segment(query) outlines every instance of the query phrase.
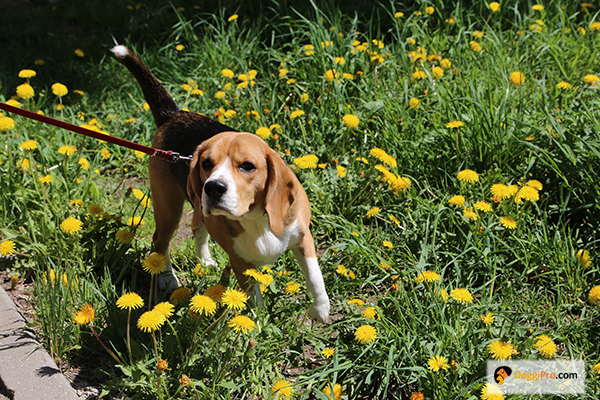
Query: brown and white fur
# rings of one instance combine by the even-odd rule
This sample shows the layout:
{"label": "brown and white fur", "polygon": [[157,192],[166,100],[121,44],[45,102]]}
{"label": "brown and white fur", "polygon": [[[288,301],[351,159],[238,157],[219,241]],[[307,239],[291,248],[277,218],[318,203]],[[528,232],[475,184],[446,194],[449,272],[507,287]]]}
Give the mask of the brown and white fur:
{"label": "brown and white fur", "polygon": [[[208,242],[209,235],[228,253],[231,263],[223,273],[228,274],[232,268],[241,288],[251,291],[244,271],[275,262],[284,251],[291,249],[305,275],[309,291],[315,299],[309,310],[309,316],[321,322],[329,321],[330,304],[316,256],[313,238],[310,232],[310,205],[306,194],[296,176],[278,154],[256,135],[248,133],[240,133],[203,115],[182,111],[164,88],[156,79],[135,53],[123,46],[116,46],[111,50],[136,78],[151,109],[157,128],[152,147],[178,152],[182,155],[194,154],[190,166],[183,162],[172,163],[156,158],[151,158],[149,172],[156,227],[153,237],[154,251],[168,255],[169,242],[178,227],[186,198],[194,207],[192,226],[198,256],[204,264],[214,264],[209,251]],[[158,278],[162,289],[171,289],[179,285],[169,262],[166,272]]]}

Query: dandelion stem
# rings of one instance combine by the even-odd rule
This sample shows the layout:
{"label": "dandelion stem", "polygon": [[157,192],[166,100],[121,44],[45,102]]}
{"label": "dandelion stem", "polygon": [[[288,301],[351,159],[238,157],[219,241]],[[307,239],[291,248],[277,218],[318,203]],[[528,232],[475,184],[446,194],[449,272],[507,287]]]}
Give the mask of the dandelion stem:
{"label": "dandelion stem", "polygon": [[177,333],[169,319],[167,319],[167,322],[171,329],[172,330],[177,342],[179,351],[180,353],[181,360],[183,363],[184,357],[183,351],[182,349],[178,334]]}
{"label": "dandelion stem", "polygon": [[131,309],[130,307],[128,312],[127,329],[127,346],[130,362],[130,364],[133,364],[132,352],[131,351],[130,332],[130,325],[131,313]]}
{"label": "dandelion stem", "polygon": [[91,324],[90,328],[92,332],[97,339],[104,348],[119,364],[124,366],[125,365],[115,353],[107,347],[105,343],[101,340],[99,336]]}

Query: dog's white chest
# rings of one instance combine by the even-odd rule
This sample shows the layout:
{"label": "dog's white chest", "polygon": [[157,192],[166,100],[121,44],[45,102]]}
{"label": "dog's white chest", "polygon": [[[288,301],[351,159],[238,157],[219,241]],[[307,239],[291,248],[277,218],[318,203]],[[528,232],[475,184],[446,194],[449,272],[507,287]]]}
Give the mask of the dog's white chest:
{"label": "dog's white chest", "polygon": [[234,238],[234,250],[245,262],[259,266],[274,263],[282,253],[288,249],[291,245],[298,243],[298,231],[296,223],[286,227],[283,233],[278,235],[274,234],[270,228],[267,215],[265,214],[258,219],[239,221],[244,229],[244,233]]}

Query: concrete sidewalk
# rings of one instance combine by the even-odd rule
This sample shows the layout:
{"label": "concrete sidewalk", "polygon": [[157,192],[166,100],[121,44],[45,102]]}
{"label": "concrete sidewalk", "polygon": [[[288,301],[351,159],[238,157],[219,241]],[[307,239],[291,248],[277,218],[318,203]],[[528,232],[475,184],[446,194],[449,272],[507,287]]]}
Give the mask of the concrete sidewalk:
{"label": "concrete sidewalk", "polygon": [[26,329],[26,321],[6,292],[0,286],[0,399],[5,398],[16,400],[58,399],[63,400],[79,400],[79,397],[49,355],[35,338],[34,334]]}

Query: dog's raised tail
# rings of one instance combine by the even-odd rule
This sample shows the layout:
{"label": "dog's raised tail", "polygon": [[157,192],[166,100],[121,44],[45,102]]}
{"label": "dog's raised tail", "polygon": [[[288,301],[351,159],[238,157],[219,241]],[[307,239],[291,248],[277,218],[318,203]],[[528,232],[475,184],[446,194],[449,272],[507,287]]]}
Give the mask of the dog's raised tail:
{"label": "dog's raised tail", "polygon": [[180,111],[181,109],[165,89],[158,81],[137,55],[125,46],[121,45],[117,45],[111,49],[118,59],[131,73],[134,76],[141,88],[145,99],[151,110],[157,127],[160,127],[166,120],[170,114]]}

